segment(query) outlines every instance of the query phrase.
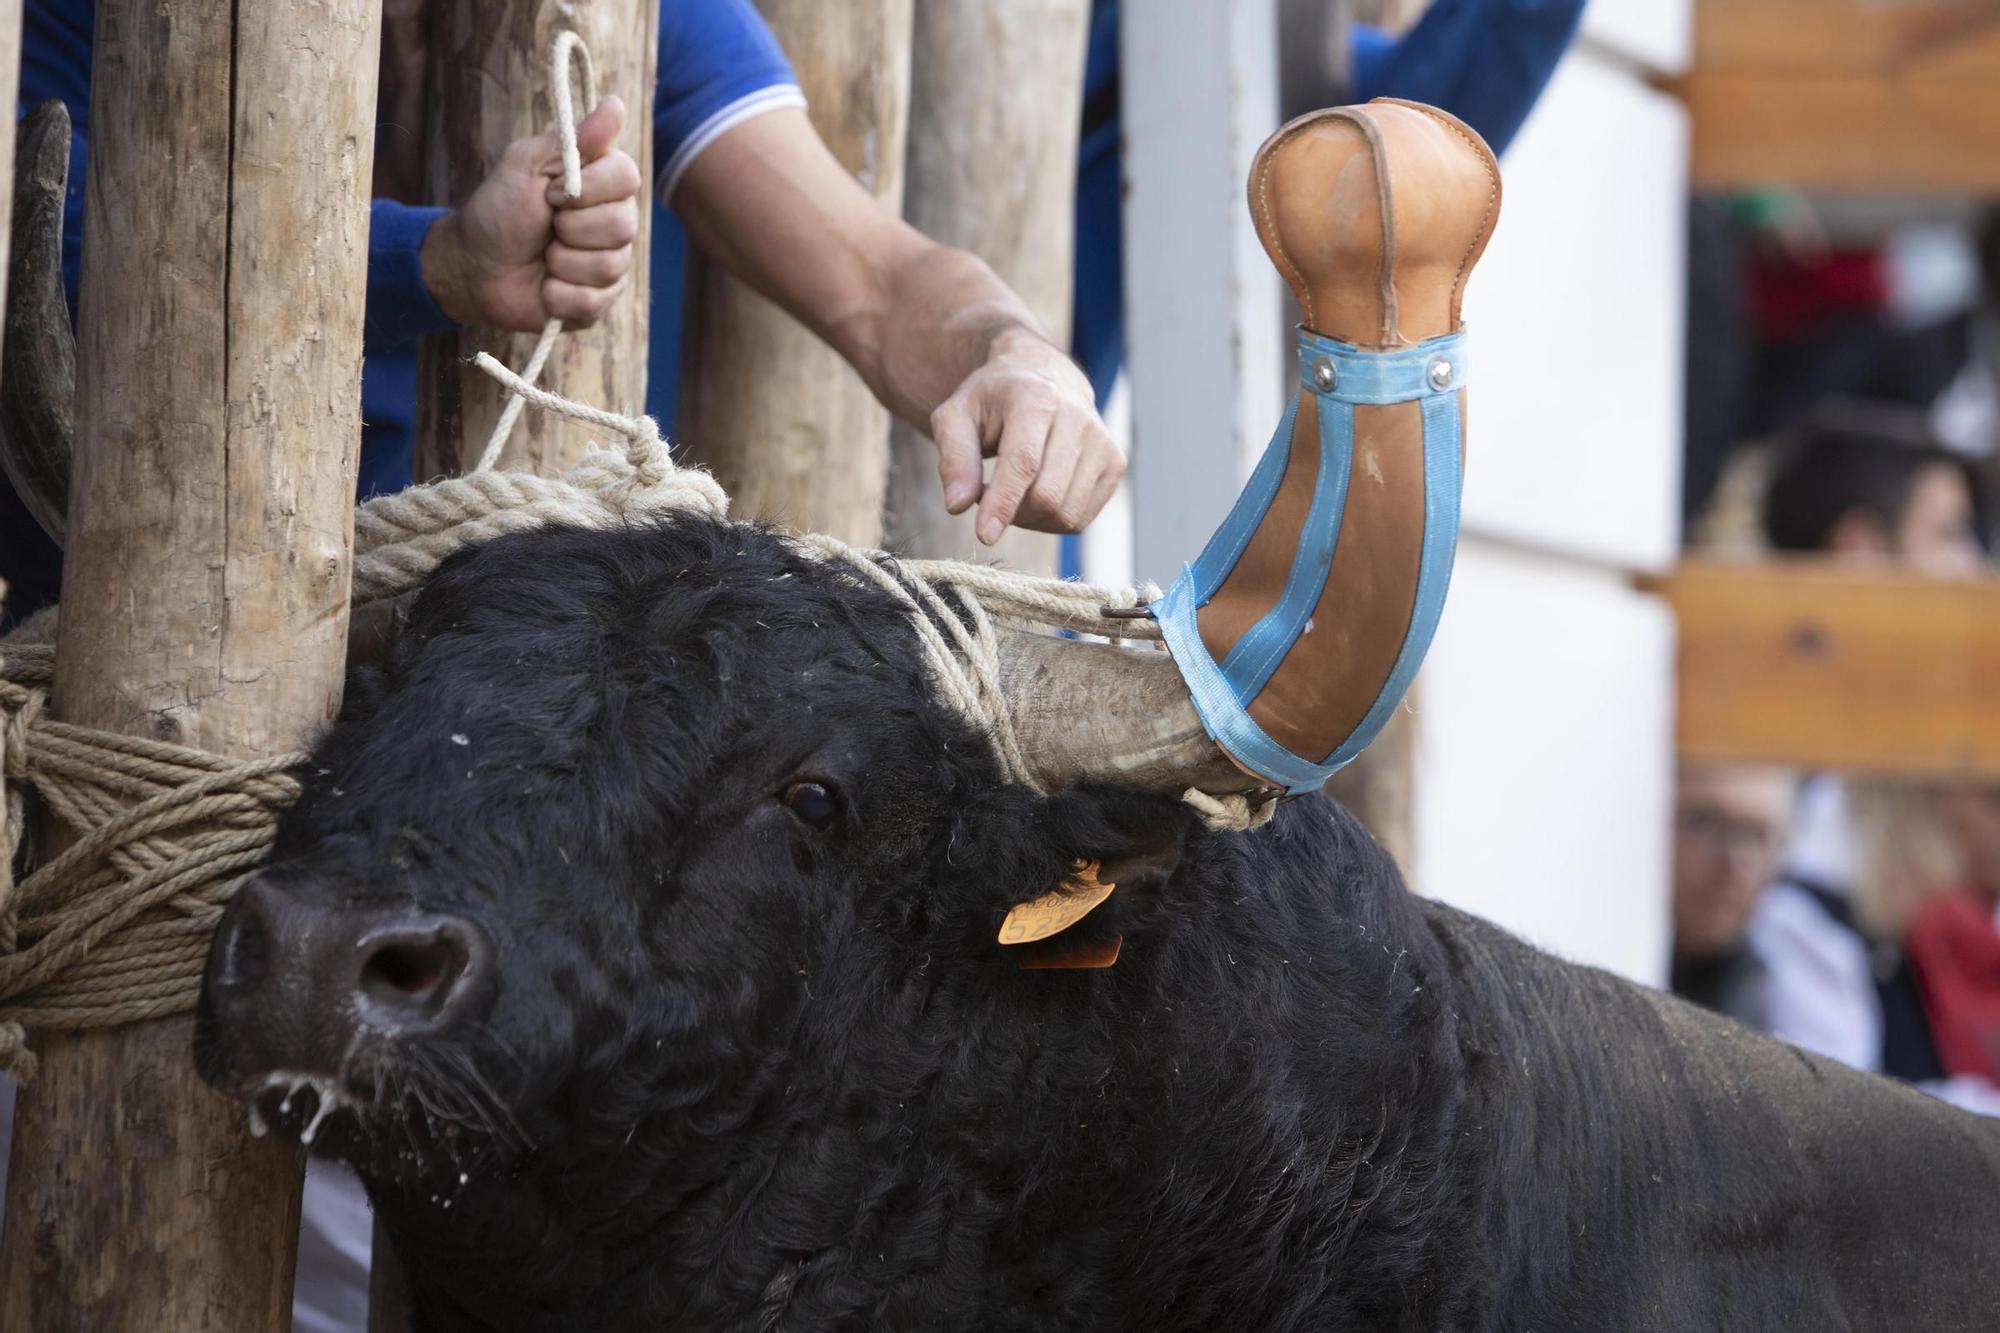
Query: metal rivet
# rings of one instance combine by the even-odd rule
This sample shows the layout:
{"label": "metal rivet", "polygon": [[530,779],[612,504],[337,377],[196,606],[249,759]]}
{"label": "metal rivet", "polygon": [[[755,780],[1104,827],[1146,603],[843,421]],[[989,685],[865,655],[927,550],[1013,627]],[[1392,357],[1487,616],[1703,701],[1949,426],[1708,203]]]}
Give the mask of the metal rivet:
{"label": "metal rivet", "polygon": [[1432,390],[1443,391],[1451,385],[1453,377],[1453,366],[1448,360],[1438,359],[1429,365],[1427,378]]}
{"label": "metal rivet", "polygon": [[1331,361],[1322,357],[1313,366],[1312,375],[1313,381],[1317,389],[1322,392],[1330,392],[1336,387],[1338,380],[1337,369]]}

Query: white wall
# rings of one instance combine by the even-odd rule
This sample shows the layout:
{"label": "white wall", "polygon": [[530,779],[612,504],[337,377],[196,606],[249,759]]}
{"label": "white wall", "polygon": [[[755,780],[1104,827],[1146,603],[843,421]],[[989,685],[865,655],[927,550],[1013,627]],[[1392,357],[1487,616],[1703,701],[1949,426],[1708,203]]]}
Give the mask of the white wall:
{"label": "white wall", "polygon": [[1414,887],[1507,926],[1543,948],[1650,982],[1662,980],[1668,942],[1666,874],[1671,790],[1671,617],[1657,599],[1632,593],[1616,572],[1474,540],[1460,550],[1448,607],[1414,699],[1418,717]]}
{"label": "white wall", "polygon": [[1503,207],[1494,236],[1468,287],[1464,312],[1472,339],[1473,381],[1464,519],[1466,530],[1630,568],[1664,569],[1678,548],[1678,484],[1681,447],[1686,126],[1679,105],[1601,60],[1579,53],[1565,61],[1502,163]]}
{"label": "white wall", "polygon": [[1419,683],[1414,877],[1420,890],[1497,920],[1550,950],[1656,984],[1666,975],[1674,635],[1665,606],[1630,587],[1631,572],[1664,569],[1677,552],[1684,287],[1685,117],[1676,103],[1646,86],[1641,67],[1674,68],[1686,59],[1689,10],[1685,0],[1594,0],[1578,43],[1502,163],[1505,203],[1496,236],[1467,293],[1466,317],[1474,342],[1463,539],[1447,610]]}

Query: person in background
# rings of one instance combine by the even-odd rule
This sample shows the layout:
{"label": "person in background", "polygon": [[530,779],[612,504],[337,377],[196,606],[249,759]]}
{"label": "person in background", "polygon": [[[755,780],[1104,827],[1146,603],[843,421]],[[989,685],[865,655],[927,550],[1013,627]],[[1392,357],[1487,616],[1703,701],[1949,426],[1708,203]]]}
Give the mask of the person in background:
{"label": "person in background", "polygon": [[[1824,772],[1808,779],[1801,790],[1792,835],[1777,880],[1757,903],[1748,941],[1767,966],[1767,1030],[1787,1041],[1858,1068],[1889,1074],[1975,1110],[2000,1110],[2000,1099],[1946,1079],[1894,923],[1871,921],[1861,891],[1870,869],[1844,780]],[[1970,465],[1930,437],[1920,409],[1838,402],[1816,413],[1779,446],[1762,510],[1767,542],[1781,552],[1824,555],[1856,568],[1900,569],[1940,580],[1976,575],[1986,560],[1978,535],[1979,495]]]}
{"label": "person in background", "polygon": [[1764,190],[1733,196],[1699,196],[1689,203],[1683,516],[1691,522],[1702,513],[1750,443],[1789,430],[1824,400],[1848,397],[1893,402],[1930,412],[1940,441],[1974,460],[1991,455],[1995,440],[1979,430],[1992,419],[1969,362],[1976,354],[1980,264],[1974,239],[1960,222],[1915,218],[1885,226],[1879,219],[1857,219],[1790,190]]}
{"label": "person in background", "polygon": [[1829,554],[1852,566],[1898,567],[1931,578],[1974,576],[1985,567],[1976,474],[1964,458],[1935,441],[1920,411],[1892,404],[1840,401],[1825,405],[1779,445],[1763,507],[1763,524],[1768,543],[1779,552]]}
{"label": "person in background", "polygon": [[1944,1076],[1960,1085],[1982,1088],[2000,1100],[2000,1073],[2000,784],[1957,785],[1939,794],[1936,802],[1956,857],[1954,881],[1918,908],[1905,943]]}
{"label": "person in background", "polygon": [[1767,1028],[1768,968],[1749,943],[1748,930],[1753,911],[1776,870],[1790,825],[1794,782],[1787,771],[1749,765],[1685,763],[1677,775],[1674,834],[1671,989],[1678,995],[1759,1029]]}

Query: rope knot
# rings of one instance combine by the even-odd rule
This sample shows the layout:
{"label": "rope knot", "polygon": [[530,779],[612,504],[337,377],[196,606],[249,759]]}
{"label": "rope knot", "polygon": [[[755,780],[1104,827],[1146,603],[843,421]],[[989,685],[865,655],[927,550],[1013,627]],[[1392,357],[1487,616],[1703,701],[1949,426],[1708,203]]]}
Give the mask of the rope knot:
{"label": "rope knot", "polygon": [[634,419],[641,429],[627,436],[626,457],[633,469],[635,481],[643,488],[651,490],[661,487],[679,470],[672,460],[669,447],[661,436],[656,422],[648,415]]}
{"label": "rope knot", "polygon": [[27,775],[28,735],[40,718],[45,705],[46,694],[38,690],[19,690],[18,703],[12,698],[0,697],[0,747],[0,776],[14,783],[24,781]]}

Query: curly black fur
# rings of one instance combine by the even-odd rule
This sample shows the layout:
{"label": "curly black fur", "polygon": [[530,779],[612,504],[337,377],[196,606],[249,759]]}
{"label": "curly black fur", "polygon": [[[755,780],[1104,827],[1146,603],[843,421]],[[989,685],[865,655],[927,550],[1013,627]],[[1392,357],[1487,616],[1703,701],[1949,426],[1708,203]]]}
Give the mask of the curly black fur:
{"label": "curly black fur", "polygon": [[[1994,1327],[2000,1142],[1988,1127],[1905,1092],[1782,1048],[1657,995],[1539,955],[1478,922],[1409,895],[1384,854],[1331,802],[1302,800],[1253,836],[1211,835],[1177,802],[1101,787],[1042,797],[1004,784],[984,740],[936,702],[901,611],[878,591],[747,526],[683,519],[615,534],[553,531],[501,539],[439,571],[381,673],[354,683],[347,715],[320,747],[269,871],[302,892],[460,912],[485,926],[503,963],[495,1007],[432,1049],[377,1052],[388,1101],[344,1136],[416,1282],[425,1329],[1074,1329],[1555,1330]],[[1001,918],[1091,856],[1119,889],[1079,930],[1124,934],[1123,957],[1105,972],[1022,971],[993,940]],[[781,797],[800,778],[831,786],[841,810],[824,828],[796,818]],[[213,1072],[230,1038],[208,1025],[202,1057]]]}

